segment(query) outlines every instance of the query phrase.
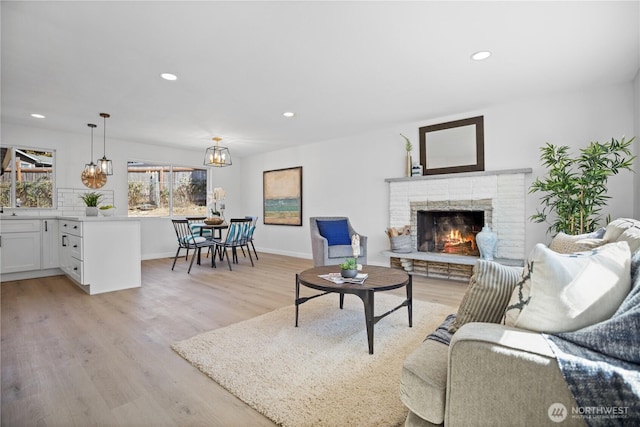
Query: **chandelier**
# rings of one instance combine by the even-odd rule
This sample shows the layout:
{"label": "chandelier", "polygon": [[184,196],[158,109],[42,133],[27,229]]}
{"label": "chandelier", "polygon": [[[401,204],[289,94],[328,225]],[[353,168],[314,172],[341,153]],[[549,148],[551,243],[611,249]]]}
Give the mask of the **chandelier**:
{"label": "chandelier", "polygon": [[219,142],[223,139],[219,137],[214,137],[215,145],[208,148],[205,153],[204,165],[218,167],[223,167],[232,165],[229,149],[227,147],[223,147],[219,146]]}

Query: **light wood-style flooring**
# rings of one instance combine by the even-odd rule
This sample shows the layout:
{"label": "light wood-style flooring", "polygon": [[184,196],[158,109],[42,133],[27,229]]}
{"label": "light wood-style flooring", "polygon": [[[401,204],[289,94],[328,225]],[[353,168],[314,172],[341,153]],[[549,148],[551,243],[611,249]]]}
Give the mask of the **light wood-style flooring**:
{"label": "light wood-style flooring", "polygon": [[[187,275],[188,262],[178,260],[175,271],[171,271],[172,258],[143,261],[141,288],[89,296],[63,276],[1,283],[1,426],[274,426],[272,422],[226,391],[171,350],[171,344],[197,334],[254,317],[293,303],[295,273],[312,266],[311,260],[260,253],[254,268],[243,257],[231,272],[225,264],[212,270],[205,259],[202,266],[194,265],[191,274]],[[466,283],[414,276],[414,298],[457,307],[466,289]],[[393,291],[402,296],[404,289]]]}

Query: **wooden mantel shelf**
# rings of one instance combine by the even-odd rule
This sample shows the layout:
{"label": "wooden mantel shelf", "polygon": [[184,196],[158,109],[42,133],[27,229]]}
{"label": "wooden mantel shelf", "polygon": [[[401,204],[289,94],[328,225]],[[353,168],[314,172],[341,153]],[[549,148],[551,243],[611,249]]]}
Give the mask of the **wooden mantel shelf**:
{"label": "wooden mantel shelf", "polygon": [[528,174],[532,173],[532,168],[524,168],[520,169],[515,169],[491,171],[468,172],[447,174],[427,175],[407,177],[391,178],[386,178],[384,182],[392,182],[415,181],[423,180],[446,179],[468,177],[487,176],[509,174]]}

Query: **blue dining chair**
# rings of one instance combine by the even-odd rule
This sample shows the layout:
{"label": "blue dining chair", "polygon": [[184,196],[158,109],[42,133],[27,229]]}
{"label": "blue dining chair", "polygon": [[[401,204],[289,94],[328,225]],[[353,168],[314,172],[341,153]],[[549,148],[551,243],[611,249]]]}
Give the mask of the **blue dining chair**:
{"label": "blue dining chair", "polygon": [[230,271],[232,270],[231,261],[228,250],[231,249],[231,255],[233,259],[233,263],[238,263],[237,248],[247,247],[247,250],[252,266],[254,266],[253,260],[248,245],[249,231],[251,227],[251,219],[242,218],[240,219],[231,219],[229,222],[229,226],[226,237],[223,239],[212,239],[211,241],[215,243],[212,259],[213,266],[216,267],[215,259],[218,255],[222,261],[226,255],[228,266]]}

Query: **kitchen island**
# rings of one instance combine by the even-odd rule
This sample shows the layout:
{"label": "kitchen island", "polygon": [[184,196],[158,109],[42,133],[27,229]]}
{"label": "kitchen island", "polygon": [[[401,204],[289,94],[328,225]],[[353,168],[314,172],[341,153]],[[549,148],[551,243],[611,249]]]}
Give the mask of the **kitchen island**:
{"label": "kitchen island", "polygon": [[79,287],[91,295],[141,286],[141,236],[139,219],[126,217],[83,217],[55,216],[41,217],[19,216],[3,216],[1,229],[2,237],[3,281],[64,274],[68,277]]}

